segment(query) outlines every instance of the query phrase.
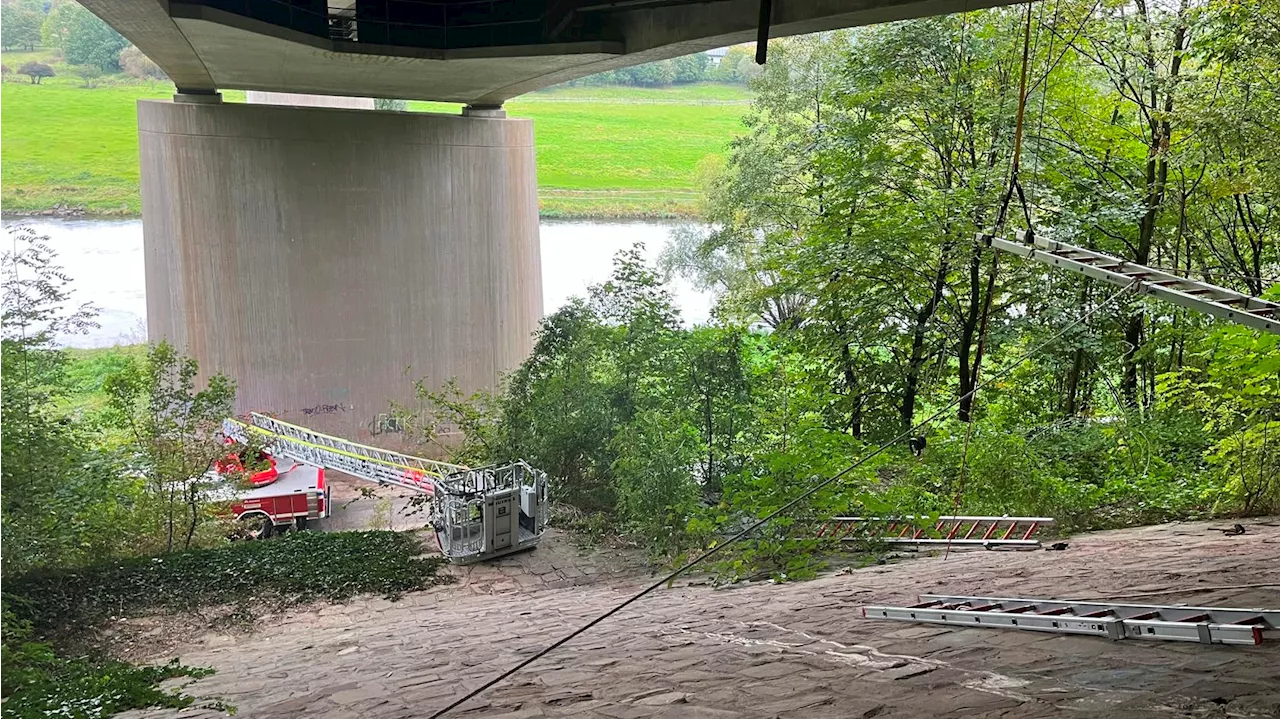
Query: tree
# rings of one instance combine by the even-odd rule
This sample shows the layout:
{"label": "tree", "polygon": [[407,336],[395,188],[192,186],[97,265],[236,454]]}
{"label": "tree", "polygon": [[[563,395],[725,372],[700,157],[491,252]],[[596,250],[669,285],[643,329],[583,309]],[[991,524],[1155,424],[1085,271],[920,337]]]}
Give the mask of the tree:
{"label": "tree", "polygon": [[91,12],[74,2],[66,2],[57,6],[45,20],[41,35],[45,45],[60,49],[66,61],[73,65],[94,65],[105,71],[118,70],[121,51],[128,45],[128,41]]}
{"label": "tree", "polygon": [[167,75],[154,62],[135,46],[131,45],[121,51],[119,58],[119,65],[126,74],[139,79],[145,79],[168,80]]}
{"label": "tree", "polygon": [[41,39],[41,26],[44,19],[43,15],[39,12],[16,5],[5,5],[0,10],[0,44],[6,49],[18,47],[29,51],[34,49]]}
{"label": "tree", "polygon": [[672,61],[674,66],[675,74],[674,83],[694,83],[706,80],[710,66],[710,58],[702,52],[676,58]]}
{"label": "tree", "polygon": [[95,326],[96,309],[90,304],[74,305],[71,300],[70,280],[56,263],[56,253],[29,228],[21,225],[8,230],[14,249],[3,254],[3,338],[0,344],[5,399],[0,405],[0,473],[3,489],[0,499],[0,522],[4,536],[3,568],[6,574],[34,567],[73,564],[108,555],[120,546],[128,546],[128,531],[105,529],[118,515],[115,503],[128,492],[118,484],[103,457],[93,450],[85,423],[58,410],[59,402],[68,394],[69,382],[65,372],[67,356],[56,344],[59,337],[81,333]]}
{"label": "tree", "polygon": [[204,476],[226,452],[220,433],[223,421],[233,414],[235,383],[220,373],[209,378],[204,389],[195,389],[199,370],[197,360],[180,355],[167,341],[151,347],[145,361],[133,363],[108,377],[103,386],[109,399],[110,421],[129,436],[130,465],[146,482],[150,495],[158,505],[157,530],[164,538],[164,551],[190,547],[200,527],[214,518],[214,504],[206,494]]}
{"label": "tree", "polygon": [[54,71],[49,65],[34,61],[28,61],[21,66],[17,72],[29,76],[32,84],[40,84],[41,79],[56,76]]}
{"label": "tree", "polygon": [[8,50],[18,43],[14,41],[14,24],[18,18],[18,10],[8,5],[0,5],[0,49]]}
{"label": "tree", "polygon": [[645,87],[657,87],[671,85],[675,78],[676,72],[674,63],[670,59],[636,66],[617,71],[629,79],[629,84]]}
{"label": "tree", "polygon": [[734,46],[729,48],[726,54],[715,68],[710,72],[710,79],[719,82],[743,84],[760,74],[762,70],[754,61],[754,50],[746,46]]}
{"label": "tree", "polygon": [[395,111],[405,111],[409,108],[407,101],[394,99],[375,98],[374,103],[374,109],[378,110]]}
{"label": "tree", "polygon": [[75,73],[83,80],[83,87],[91,89],[96,87],[103,74],[102,70],[98,67],[94,65],[86,65],[75,68]]}
{"label": "tree", "polygon": [[78,12],[84,9],[75,2],[64,2],[59,4],[44,18],[41,28],[41,43],[45,48],[63,51],[72,26],[78,17]]}
{"label": "tree", "polygon": [[45,22],[45,18],[40,14],[22,10],[14,24],[13,43],[27,51],[35,50],[40,40],[40,25]]}

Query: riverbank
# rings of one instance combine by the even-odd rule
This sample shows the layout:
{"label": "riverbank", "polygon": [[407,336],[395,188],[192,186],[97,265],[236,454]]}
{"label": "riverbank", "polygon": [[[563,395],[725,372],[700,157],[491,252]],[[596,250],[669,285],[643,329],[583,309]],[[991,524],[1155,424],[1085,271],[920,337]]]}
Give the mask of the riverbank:
{"label": "riverbank", "polygon": [[[646,219],[695,218],[700,190],[699,168],[726,154],[731,139],[746,131],[740,119],[746,114],[751,94],[739,86],[703,84],[671,88],[589,87],[563,88],[526,95],[507,104],[509,115],[534,119],[537,142],[540,212],[545,219]],[[0,159],[5,169],[0,186],[0,201],[7,216],[135,218],[141,214],[135,105],[139,100],[169,98],[173,86],[163,82],[127,83],[89,89],[68,84],[33,85],[6,81],[0,117]],[[413,102],[411,111],[458,112],[460,106]],[[227,92],[226,101],[243,101],[243,93]]]}

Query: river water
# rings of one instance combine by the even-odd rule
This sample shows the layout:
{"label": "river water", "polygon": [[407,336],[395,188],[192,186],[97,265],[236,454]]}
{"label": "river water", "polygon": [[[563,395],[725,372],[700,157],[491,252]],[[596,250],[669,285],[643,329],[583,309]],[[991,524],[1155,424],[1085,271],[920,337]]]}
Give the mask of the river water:
{"label": "river water", "polygon": [[[73,303],[91,302],[101,310],[97,320],[101,326],[89,334],[62,338],[65,344],[76,347],[94,347],[141,342],[146,339],[145,316],[146,309],[142,227],[141,220],[101,220],[34,218],[4,218],[5,228],[22,223],[31,227],[58,252],[58,261],[72,280]],[[574,296],[586,296],[588,286],[608,280],[615,253],[643,242],[646,256],[652,263],[669,241],[674,224],[654,221],[605,222],[544,220],[541,224],[541,235],[544,311],[553,312]],[[669,284],[685,322],[692,325],[707,321],[713,299],[679,278]]]}

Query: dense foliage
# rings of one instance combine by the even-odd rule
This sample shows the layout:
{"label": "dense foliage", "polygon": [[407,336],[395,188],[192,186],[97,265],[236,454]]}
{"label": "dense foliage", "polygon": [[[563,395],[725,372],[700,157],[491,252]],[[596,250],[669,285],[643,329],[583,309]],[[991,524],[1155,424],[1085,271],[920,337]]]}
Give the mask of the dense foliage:
{"label": "dense foliage", "polygon": [[625,85],[645,87],[664,87],[673,85],[703,82],[714,82],[742,84],[759,74],[759,68],[754,64],[753,51],[744,46],[735,46],[728,49],[726,55],[716,62],[705,52],[603,72],[565,83],[569,85]]}
{"label": "dense foliage", "polygon": [[127,709],[154,706],[182,708],[194,702],[192,697],[158,688],[160,680],[181,676],[199,677],[210,672],[177,664],[137,667],[102,656],[60,657],[51,646],[34,638],[49,633],[83,633],[109,617],[168,610],[187,610],[213,606],[269,605],[274,608],[316,600],[343,601],[359,594],[376,594],[394,598],[405,592],[426,588],[446,579],[436,574],[441,559],[421,556],[426,550],[414,535],[385,532],[295,533],[271,542],[243,542],[217,548],[191,550],[158,557],[139,557],[80,568],[35,572],[5,581],[3,667],[4,717],[106,717]]}
{"label": "dense foliage", "polygon": [[130,709],[152,707],[184,708],[193,704],[194,698],[183,693],[161,689],[159,683],[170,678],[206,676],[211,670],[183,666],[175,660],[164,665],[136,667],[110,658],[83,656],[68,658],[58,656],[48,644],[34,640],[30,623],[18,619],[6,607],[3,622],[4,643],[0,651],[0,676],[4,680],[0,692],[5,698],[0,714],[6,719],[42,719],[53,716],[69,719],[100,719]]}
{"label": "dense foliage", "polygon": [[[470,432],[462,451],[488,460],[522,456],[557,477],[558,498],[583,510],[605,512],[666,557],[711,544],[884,442],[911,430],[928,439],[923,457],[897,447],[813,499],[799,519],[844,511],[1052,515],[1072,530],[1196,516],[1280,510],[1280,348],[1275,334],[1263,334],[994,253],[978,236],[1022,228],[1273,299],[1280,263],[1275,130],[1278,4],[1213,1],[1178,4],[1061,2],[899,23],[773,43],[743,136],[721,167],[709,167],[704,227],[680,231],[663,265],[716,291],[721,300],[711,327],[682,328],[659,276],[632,252],[621,257],[612,280],[544,321],[532,357],[511,376],[503,394],[467,403],[455,393],[419,392],[429,407],[423,426],[443,419]],[[806,526],[782,523],[729,563],[732,573],[804,570]],[[956,397],[959,406],[928,426],[912,429]],[[1026,105],[1019,103],[1024,47],[1028,54]]]}
{"label": "dense foliage", "polygon": [[73,65],[93,65],[107,72],[120,69],[120,54],[130,44],[121,35],[91,12],[72,0],[56,4],[43,21],[41,32],[41,40],[45,46],[60,51],[67,62]]}
{"label": "dense foliage", "polygon": [[21,48],[30,51],[40,42],[41,26],[44,20],[43,3],[26,1],[7,4],[0,8],[0,44],[5,50]]}
{"label": "dense foliage", "polygon": [[83,567],[33,572],[5,581],[6,599],[17,618],[31,622],[37,633],[94,626],[107,617],[154,612],[161,609],[184,610],[210,606],[263,603],[282,606],[317,600],[342,601],[363,593],[394,597],[441,582],[435,573],[442,560],[437,556],[423,556],[428,550],[416,535],[386,531],[358,532],[295,532],[271,541],[246,541],[149,557],[135,557]]}

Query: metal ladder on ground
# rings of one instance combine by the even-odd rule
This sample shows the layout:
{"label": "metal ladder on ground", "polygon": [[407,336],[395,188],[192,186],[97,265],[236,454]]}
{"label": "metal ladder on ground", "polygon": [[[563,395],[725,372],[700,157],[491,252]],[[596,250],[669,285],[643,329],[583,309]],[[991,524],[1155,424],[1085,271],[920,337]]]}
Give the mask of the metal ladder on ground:
{"label": "metal ladder on ground", "polygon": [[1055,526],[1055,519],[1047,517],[969,516],[926,516],[904,515],[880,517],[836,516],[824,523],[817,534],[819,538],[924,546],[932,545],[998,547],[1038,547],[1041,541],[1033,537],[1041,528]]}
{"label": "metal ladder on ground", "polygon": [[236,419],[224,419],[223,435],[246,444],[251,436],[261,439],[271,454],[318,467],[339,471],[366,481],[397,486],[431,497],[431,519],[442,553],[453,563],[471,563],[536,546],[546,526],[548,502],[546,474],[521,461],[476,469],[365,445],[333,436],[258,413],[251,413],[247,422]]}
{"label": "metal ladder on ground", "polygon": [[1271,302],[1215,285],[1201,282],[1069,244],[1036,237],[1026,232],[1017,232],[1017,242],[982,235],[989,245],[997,249],[1123,287],[1135,285],[1137,292],[1151,295],[1178,305],[1256,329],[1280,334],[1280,303]]}
{"label": "metal ladder on ground", "polygon": [[1255,645],[1280,634],[1280,610],[1151,605],[1084,601],[932,595],[920,595],[918,604],[904,607],[886,606],[865,606],[862,611],[865,618],[944,624],[972,628],[1007,628],[1105,637],[1112,640],[1139,639],[1198,642],[1204,644],[1230,644]]}

